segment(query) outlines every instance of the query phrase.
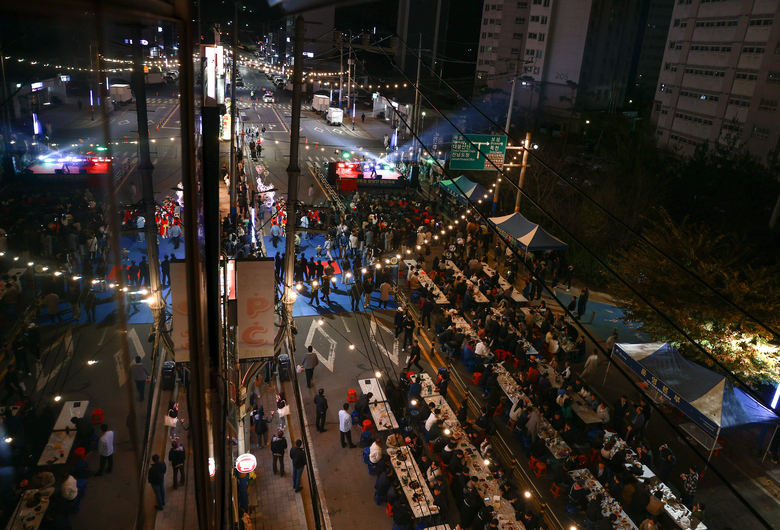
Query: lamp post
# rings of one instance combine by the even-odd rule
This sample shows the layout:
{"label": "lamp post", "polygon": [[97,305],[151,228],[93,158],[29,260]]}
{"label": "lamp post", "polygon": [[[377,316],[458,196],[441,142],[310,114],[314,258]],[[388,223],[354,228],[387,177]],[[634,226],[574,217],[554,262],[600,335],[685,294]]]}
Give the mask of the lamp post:
{"label": "lamp post", "polygon": [[[520,61],[517,59],[516,64],[515,73],[511,80],[512,86],[506,120],[504,130],[508,135],[511,124],[511,118],[515,92],[516,82],[519,72]],[[494,191],[492,211],[495,216],[498,210],[499,192],[501,177],[501,172],[498,172]]]}

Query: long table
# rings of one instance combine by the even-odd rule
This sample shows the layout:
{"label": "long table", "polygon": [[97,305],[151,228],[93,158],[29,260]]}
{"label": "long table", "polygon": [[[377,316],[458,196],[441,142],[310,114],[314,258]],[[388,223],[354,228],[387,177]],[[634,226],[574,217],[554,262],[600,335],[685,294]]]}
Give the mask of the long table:
{"label": "long table", "polygon": [[447,260],[445,264],[447,268],[452,270],[456,275],[462,275],[468,287],[474,294],[474,301],[480,304],[485,304],[490,302],[485,295],[480,291],[476,287],[472,281],[464,274],[462,272],[451,260]]}
{"label": "long table", "polygon": [[512,290],[511,298],[515,301],[519,303],[527,302],[528,300],[502,276],[495,270],[488,266],[488,263],[482,262],[483,270],[486,274],[492,278],[497,276],[499,285],[503,292],[511,288]]}
{"label": "long table", "polygon": [[[590,409],[579,394],[567,392],[572,401],[571,405],[573,410],[584,423],[589,425],[603,422],[596,412]],[[539,366],[540,373],[544,374],[555,388],[561,388],[564,379],[548,365],[540,363]]]}
{"label": "long table", "polygon": [[[690,522],[692,513],[690,509],[683,504],[672,492],[670,488],[658,478],[650,468],[638,461],[638,457],[632,448],[614,432],[606,430],[610,437],[616,441],[611,452],[610,457],[620,450],[625,450],[627,454],[627,461],[626,466],[628,470],[630,466],[641,466],[643,472],[641,478],[651,481],[652,487],[651,495],[656,491],[661,491],[663,496],[664,510],[677,525],[681,528],[685,528],[682,523],[682,518],[686,516]],[[707,528],[701,521],[695,530],[707,530]]]}
{"label": "long table", "polygon": [[431,376],[424,372],[419,374],[415,374],[411,379],[421,378],[421,383],[422,388],[421,397],[425,398],[432,396],[440,396],[434,381]]}
{"label": "long table", "polygon": [[[428,290],[434,294],[435,300],[438,305],[447,305],[450,303],[448,298],[444,295],[423,270],[421,269],[418,274],[418,278],[421,284],[425,286]],[[417,264],[416,260],[403,260],[405,265],[410,268],[415,268]]]}
{"label": "long table", "polygon": [[[548,449],[555,458],[559,460],[566,459],[572,450],[545,418],[541,416],[539,425],[538,434],[544,441]],[[497,372],[499,385],[514,405],[519,400],[523,400],[527,408],[532,405],[531,400],[524,394],[511,376],[503,366],[502,362],[493,367]]]}
{"label": "long table", "polygon": [[388,401],[379,383],[379,381],[375,378],[368,378],[366,379],[360,379],[359,383],[362,393],[364,394],[373,393],[373,401],[382,402]]}
{"label": "long table", "polygon": [[90,401],[83,400],[85,401],[69,401],[65,402],[56,422],[53,428],[54,431],[62,431],[69,427],[72,429],[76,427],[70,423],[73,417],[83,418],[85,415]]}
{"label": "long table", "polygon": [[586,481],[586,485],[590,491],[588,498],[591,499],[600,492],[603,496],[602,507],[602,515],[607,516],[611,513],[617,514],[617,520],[614,525],[615,530],[638,530],[637,526],[625,512],[620,503],[611,496],[598,480],[596,480],[588,469],[578,469],[570,472],[570,474],[575,481],[581,478]]}
{"label": "long table", "polygon": [[30,489],[25,491],[12,515],[5,530],[37,530],[40,526],[43,520],[45,514],[49,506],[50,501],[50,497],[41,497],[38,506],[31,508],[26,507],[26,503],[32,500],[38,491]]}
{"label": "long table", "polygon": [[391,430],[400,428],[388,402],[373,402],[369,404],[369,408],[376,428],[379,431]]}
{"label": "long table", "polygon": [[421,518],[440,513],[439,507],[434,502],[433,496],[427,484],[425,475],[421,472],[410,451],[405,445],[395,449],[388,448],[387,451],[391,458],[391,463],[397,474],[403,491],[406,496],[415,519]]}
{"label": "long table", "polygon": [[61,465],[66,463],[68,459],[76,438],[76,430],[74,429],[67,433],[64,431],[56,431],[51,434],[38,462],[38,466],[42,466]]}

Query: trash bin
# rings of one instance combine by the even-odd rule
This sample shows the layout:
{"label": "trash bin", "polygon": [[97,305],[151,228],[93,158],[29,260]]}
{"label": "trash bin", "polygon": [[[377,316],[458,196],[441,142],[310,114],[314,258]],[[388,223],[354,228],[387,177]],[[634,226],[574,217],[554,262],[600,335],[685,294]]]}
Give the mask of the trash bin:
{"label": "trash bin", "polygon": [[162,372],[162,390],[174,390],[175,382],[175,362],[171,361],[167,361],[163,363]]}
{"label": "trash bin", "polygon": [[289,381],[290,377],[290,359],[288,354],[280,354],[278,359],[279,367],[279,377],[281,382]]}

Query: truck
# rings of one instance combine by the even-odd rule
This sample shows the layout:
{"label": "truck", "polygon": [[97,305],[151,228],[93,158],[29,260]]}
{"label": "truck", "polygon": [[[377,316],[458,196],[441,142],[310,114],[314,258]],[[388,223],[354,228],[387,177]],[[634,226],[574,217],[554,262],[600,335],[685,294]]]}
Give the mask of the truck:
{"label": "truck", "polygon": [[330,125],[342,125],[343,119],[343,113],[342,109],[336,108],[327,108],[326,122]]}
{"label": "truck", "polygon": [[122,105],[126,105],[132,102],[132,92],[128,84],[116,84],[110,86],[109,91],[109,95],[111,100],[116,102]]}
{"label": "truck", "polygon": [[315,112],[319,114],[323,114],[327,112],[330,104],[329,97],[325,95],[313,95],[312,107]]}
{"label": "truck", "polygon": [[163,74],[158,72],[159,73],[145,73],[145,83],[148,85],[162,84],[165,83],[165,78],[164,80]]}

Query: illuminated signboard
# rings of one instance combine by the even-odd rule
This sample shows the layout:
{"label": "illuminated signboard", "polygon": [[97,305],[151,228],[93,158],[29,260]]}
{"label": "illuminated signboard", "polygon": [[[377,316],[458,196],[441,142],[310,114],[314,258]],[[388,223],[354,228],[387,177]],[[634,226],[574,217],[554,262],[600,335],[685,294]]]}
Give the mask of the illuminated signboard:
{"label": "illuminated signboard", "polygon": [[255,470],[257,465],[257,461],[255,456],[249,453],[246,453],[239,456],[236,460],[236,469],[241,473],[250,473]]}
{"label": "illuminated signboard", "polygon": [[32,91],[38,91],[43,89],[43,82],[35,82],[37,83],[32,83],[31,86]]}
{"label": "illuminated signboard", "polygon": [[61,82],[69,82],[70,80],[70,76],[68,75],[62,75],[60,76]]}
{"label": "illuminated signboard", "polygon": [[219,46],[205,46],[203,56],[205,58],[204,73],[204,80],[207,106],[214,106],[224,103],[224,86],[222,82],[225,72],[223,47]]}

